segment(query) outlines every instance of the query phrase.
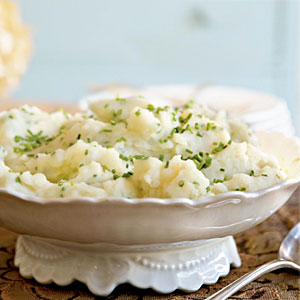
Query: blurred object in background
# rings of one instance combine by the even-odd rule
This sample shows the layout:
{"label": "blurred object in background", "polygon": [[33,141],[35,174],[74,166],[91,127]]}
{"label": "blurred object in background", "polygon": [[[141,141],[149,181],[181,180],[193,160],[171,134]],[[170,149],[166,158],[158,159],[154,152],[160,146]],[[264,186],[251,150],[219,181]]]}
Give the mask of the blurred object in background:
{"label": "blurred object in background", "polygon": [[207,84],[201,85],[168,85],[148,86],[140,88],[116,83],[113,84],[94,86],[91,90],[98,93],[83,99],[80,103],[81,109],[88,109],[88,103],[102,99],[114,98],[118,94],[121,98],[126,97],[143,95],[157,105],[162,106],[171,103],[177,106],[182,105],[192,99],[197,102],[209,106],[214,109],[227,111],[232,117],[241,118],[255,130],[272,131],[278,131],[283,133],[288,136],[295,135],[295,130],[292,123],[290,112],[286,103],[283,99],[270,94],[264,93],[242,88],[237,88],[226,86],[220,86]]}
{"label": "blurred object in background", "polygon": [[18,6],[13,2],[5,0],[0,0],[0,99],[8,95],[18,84],[21,76],[25,71],[29,59],[31,47],[30,36],[29,31],[25,25],[21,22]]}

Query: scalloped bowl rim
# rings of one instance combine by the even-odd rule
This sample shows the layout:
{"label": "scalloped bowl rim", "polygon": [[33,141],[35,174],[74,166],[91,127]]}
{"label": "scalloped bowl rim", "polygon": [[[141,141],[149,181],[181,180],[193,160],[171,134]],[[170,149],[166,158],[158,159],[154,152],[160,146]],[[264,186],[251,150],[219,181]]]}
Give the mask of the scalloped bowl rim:
{"label": "scalloped bowl rim", "polygon": [[28,195],[5,188],[0,188],[0,194],[7,194],[28,202],[34,202],[32,203],[47,205],[45,204],[74,203],[92,203],[97,204],[110,202],[113,203],[136,205],[141,204],[151,204],[170,205],[179,204],[192,207],[196,207],[198,206],[217,203],[226,199],[237,199],[244,200],[257,198],[267,194],[284,188],[289,186],[298,185],[300,186],[300,177],[288,179],[278,184],[252,192],[230,191],[211,196],[206,196],[195,199],[183,198],[153,198],[149,197],[141,198],[112,197],[103,197],[99,198],[91,197],[76,197],[54,198],[45,198]]}

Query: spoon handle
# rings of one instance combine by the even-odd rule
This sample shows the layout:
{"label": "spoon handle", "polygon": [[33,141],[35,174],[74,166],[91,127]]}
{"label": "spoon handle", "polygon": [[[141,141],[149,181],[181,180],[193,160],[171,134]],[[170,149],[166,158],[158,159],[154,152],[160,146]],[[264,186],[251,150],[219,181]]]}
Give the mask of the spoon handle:
{"label": "spoon handle", "polygon": [[247,273],[227,286],[222,289],[206,299],[207,300],[225,300],[247,284],[253,281],[259,277],[267,273],[280,268],[291,268],[300,271],[300,267],[296,264],[290,261],[282,260],[274,260],[264,264],[256,269],[252,271]]}

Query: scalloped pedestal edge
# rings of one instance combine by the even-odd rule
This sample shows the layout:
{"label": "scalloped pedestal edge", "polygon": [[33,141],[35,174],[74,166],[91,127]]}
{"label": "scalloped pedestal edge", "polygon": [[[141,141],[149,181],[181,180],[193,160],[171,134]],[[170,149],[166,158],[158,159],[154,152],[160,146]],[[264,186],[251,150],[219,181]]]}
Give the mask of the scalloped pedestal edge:
{"label": "scalloped pedestal edge", "polygon": [[76,280],[80,281],[86,284],[92,293],[101,296],[108,296],[118,284],[129,283],[139,288],[151,288],[161,293],[169,293],[177,289],[190,292],[198,290],[203,284],[212,284],[218,281],[219,277],[227,275],[230,270],[230,263],[239,268],[241,261],[233,237],[229,236],[224,238],[167,244],[139,246],[121,246],[105,244],[81,244],[28,236],[19,236],[16,247],[15,264],[20,270],[20,274],[26,278],[33,278],[43,284],[54,282],[59,285],[67,285]]}

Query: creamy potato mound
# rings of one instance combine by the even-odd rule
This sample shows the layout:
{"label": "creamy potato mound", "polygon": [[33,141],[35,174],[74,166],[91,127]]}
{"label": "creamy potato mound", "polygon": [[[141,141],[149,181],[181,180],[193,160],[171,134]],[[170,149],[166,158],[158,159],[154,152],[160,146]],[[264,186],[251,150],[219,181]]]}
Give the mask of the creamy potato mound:
{"label": "creamy potato mound", "polygon": [[230,191],[255,191],[278,183],[286,179],[286,174],[280,167],[275,157],[264,153],[258,148],[255,136],[245,123],[228,118],[225,112],[216,112],[191,101],[179,108],[165,106],[156,107],[141,97],[136,97],[125,99],[117,97],[116,99],[91,103],[89,112],[71,115],[61,111],[48,113],[35,107],[26,106],[2,112],[0,118],[0,186],[26,194],[42,197],[103,197],[107,196],[172,198],[185,197],[193,199]]}

